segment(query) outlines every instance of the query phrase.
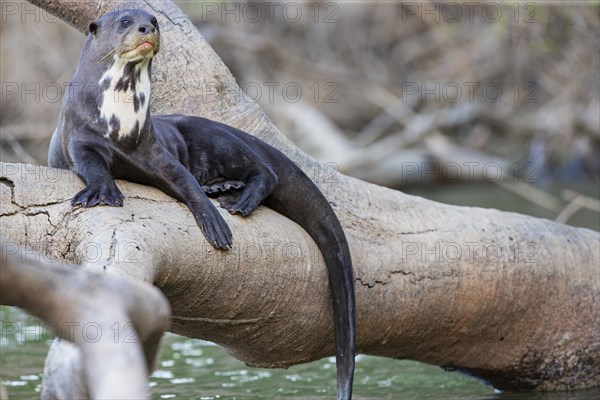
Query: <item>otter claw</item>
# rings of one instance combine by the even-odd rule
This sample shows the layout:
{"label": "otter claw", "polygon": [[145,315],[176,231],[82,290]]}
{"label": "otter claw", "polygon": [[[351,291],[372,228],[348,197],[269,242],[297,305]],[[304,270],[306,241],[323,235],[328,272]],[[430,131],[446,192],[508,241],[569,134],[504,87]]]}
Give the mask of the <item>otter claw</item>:
{"label": "otter claw", "polygon": [[114,206],[122,206],[124,197],[114,183],[111,185],[107,184],[97,185],[89,185],[75,195],[71,201],[72,206],[80,205],[85,208],[101,205]]}

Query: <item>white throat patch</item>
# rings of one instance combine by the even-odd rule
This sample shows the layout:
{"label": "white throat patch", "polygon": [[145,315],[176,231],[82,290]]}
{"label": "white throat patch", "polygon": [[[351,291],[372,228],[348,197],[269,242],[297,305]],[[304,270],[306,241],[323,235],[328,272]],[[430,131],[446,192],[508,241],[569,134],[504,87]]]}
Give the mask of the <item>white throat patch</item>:
{"label": "white throat patch", "polygon": [[115,56],[114,62],[108,70],[104,73],[99,82],[103,92],[102,102],[99,107],[100,118],[106,121],[108,127],[105,135],[114,139],[114,134],[120,140],[130,136],[135,137],[142,128],[145,122],[151,91],[151,85],[148,68],[149,59],[144,59],[136,64],[121,59]]}

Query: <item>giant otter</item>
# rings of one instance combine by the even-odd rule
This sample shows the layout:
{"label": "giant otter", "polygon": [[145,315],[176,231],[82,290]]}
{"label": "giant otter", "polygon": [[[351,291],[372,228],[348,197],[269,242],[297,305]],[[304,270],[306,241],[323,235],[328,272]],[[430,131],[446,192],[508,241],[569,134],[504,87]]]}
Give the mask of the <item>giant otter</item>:
{"label": "giant otter", "polygon": [[206,193],[216,197],[221,206],[232,214],[250,215],[261,203],[293,220],[305,229],[316,242],[326,261],[333,300],[338,386],[338,399],[351,399],[355,353],[355,303],[351,257],[343,230],[330,204],[314,183],[284,154],[252,135],[221,123],[195,116],[175,115],[150,115],[149,104],[151,93],[151,68],[153,56],[158,52],[160,44],[159,26],[155,17],[144,11],[131,9],[110,12],[90,24],[78,67],[63,100],[58,126],[52,138],[49,153],[49,166],[74,170],[87,186],[73,197],[71,205],[87,207],[100,205],[121,206],[124,198],[113,180],[118,178],[154,186],[187,205],[207,240],[216,248],[224,249],[232,246],[232,234],[224,220],[208,198]]}

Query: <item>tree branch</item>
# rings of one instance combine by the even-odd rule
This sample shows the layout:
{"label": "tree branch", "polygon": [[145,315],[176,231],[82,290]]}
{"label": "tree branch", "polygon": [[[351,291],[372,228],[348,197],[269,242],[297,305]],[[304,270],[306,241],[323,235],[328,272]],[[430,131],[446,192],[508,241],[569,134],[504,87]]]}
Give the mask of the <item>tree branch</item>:
{"label": "tree branch", "polygon": [[[127,280],[119,277],[86,273],[64,264],[42,260],[39,254],[24,251],[17,246],[0,238],[0,246],[2,261],[0,268],[0,304],[18,306],[45,320],[58,336],[75,344],[81,352],[81,360],[77,363],[84,368],[77,371],[71,370],[72,365],[46,365],[45,375],[54,377],[45,381],[44,393],[52,392],[55,398],[84,398],[107,399],[120,398],[139,399],[148,397],[147,375],[153,368],[160,338],[169,325],[169,308],[164,296],[154,288],[144,283]],[[68,372],[68,380],[60,380]],[[75,348],[68,344],[67,349]]]}

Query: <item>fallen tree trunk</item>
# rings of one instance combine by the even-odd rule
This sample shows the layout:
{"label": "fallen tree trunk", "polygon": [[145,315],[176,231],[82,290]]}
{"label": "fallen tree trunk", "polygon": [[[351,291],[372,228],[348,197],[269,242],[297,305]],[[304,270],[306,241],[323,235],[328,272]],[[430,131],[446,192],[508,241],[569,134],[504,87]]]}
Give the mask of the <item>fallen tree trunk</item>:
{"label": "fallen tree trunk", "polygon": [[[254,103],[243,101],[232,76],[184,15],[169,2],[134,2],[158,16],[164,41],[154,67],[153,112],[180,112],[205,115],[253,133],[286,153],[310,175],[330,200],[346,231],[354,262],[357,295],[358,349],[361,353],[416,360],[471,372],[502,389],[572,389],[600,385],[600,298],[600,235],[596,232],[511,213],[440,204],[355,180],[321,167],[283,137]],[[14,242],[37,249],[50,257],[137,278],[157,285],[171,301],[173,332],[213,341],[252,366],[283,367],[335,354],[326,268],[311,238],[295,224],[264,207],[245,220],[222,212],[234,235],[234,248],[226,253],[213,250],[204,239],[186,208],[155,189],[120,181],[118,185],[126,197],[124,208],[72,209],[68,200],[84,186],[73,173],[19,164],[1,164],[2,204],[0,223],[3,234]],[[97,2],[69,3],[33,0],[81,28],[108,9],[99,7],[86,16],[84,9]]]}

